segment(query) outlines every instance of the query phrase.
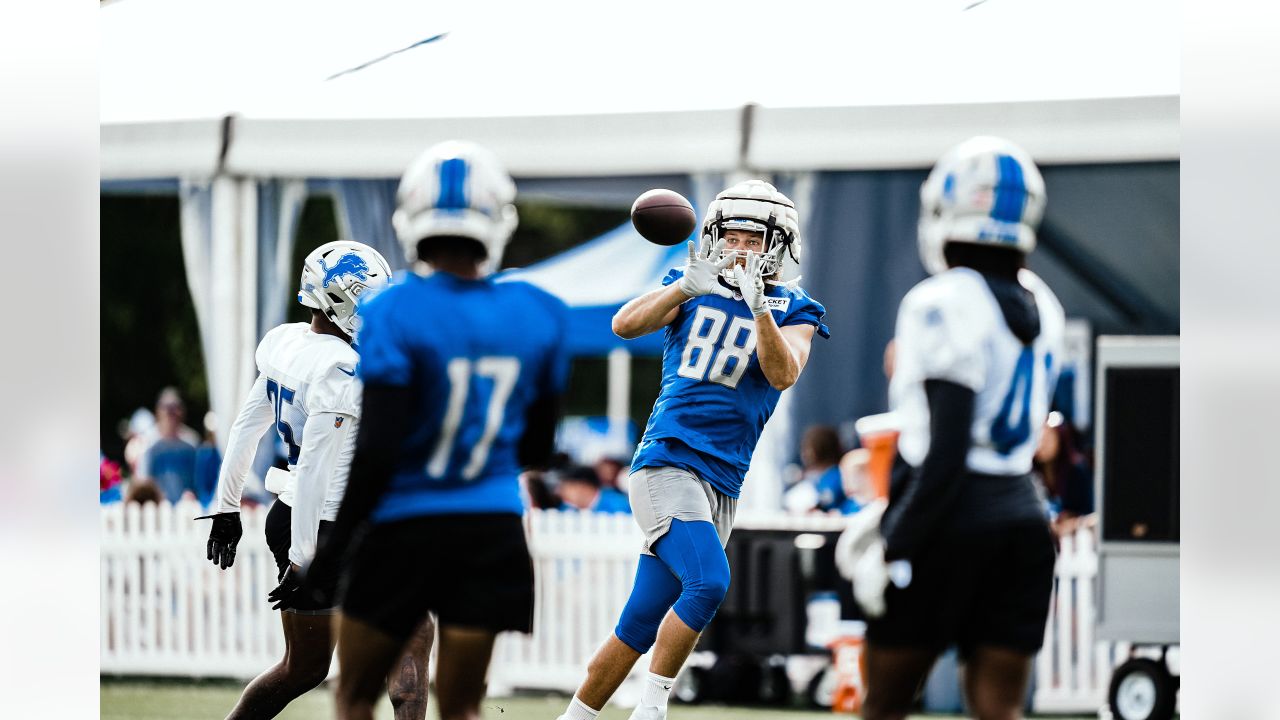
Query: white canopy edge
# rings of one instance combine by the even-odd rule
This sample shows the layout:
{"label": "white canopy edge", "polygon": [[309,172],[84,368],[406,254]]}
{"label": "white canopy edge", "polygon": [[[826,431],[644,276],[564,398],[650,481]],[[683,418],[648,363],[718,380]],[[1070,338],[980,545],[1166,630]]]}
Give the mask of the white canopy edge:
{"label": "white canopy edge", "polygon": [[[397,177],[418,153],[440,139],[465,138],[490,146],[517,177],[603,176],[732,171],[740,166],[742,112],[741,108],[676,112],[516,117],[391,119],[274,119],[236,117],[223,170],[234,175],[269,177]],[[1041,163],[1072,163],[1176,160],[1180,156],[1179,97],[1165,96],[971,104],[810,108],[754,108],[746,167],[767,170],[831,170],[927,167],[948,147],[974,134],[998,134],[1019,143]],[[221,142],[220,119],[103,124],[101,174],[104,179],[212,176],[217,171]]]}
{"label": "white canopy edge", "polygon": [[949,148],[973,135],[998,135],[1018,143],[1041,164],[1178,160],[1180,152],[1179,96],[1153,96],[1008,103],[820,108],[756,108],[747,166],[767,170],[842,170],[929,167]]}
{"label": "white canopy edge", "polygon": [[122,180],[177,177],[184,178],[208,178],[213,176],[216,170],[222,142],[222,121],[218,119],[201,119],[141,123],[103,124],[100,129],[100,175],[103,180]]}

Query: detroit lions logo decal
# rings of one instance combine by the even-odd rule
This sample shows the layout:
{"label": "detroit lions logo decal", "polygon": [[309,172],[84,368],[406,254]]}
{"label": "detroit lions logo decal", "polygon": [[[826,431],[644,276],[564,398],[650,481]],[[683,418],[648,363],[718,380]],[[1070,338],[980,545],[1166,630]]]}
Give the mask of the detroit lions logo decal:
{"label": "detroit lions logo decal", "polygon": [[345,276],[352,276],[362,282],[366,281],[369,268],[365,260],[355,253],[347,253],[338,259],[332,267],[326,265],[322,257],[319,261],[320,267],[325,273],[322,284],[324,287],[328,287],[332,281]]}

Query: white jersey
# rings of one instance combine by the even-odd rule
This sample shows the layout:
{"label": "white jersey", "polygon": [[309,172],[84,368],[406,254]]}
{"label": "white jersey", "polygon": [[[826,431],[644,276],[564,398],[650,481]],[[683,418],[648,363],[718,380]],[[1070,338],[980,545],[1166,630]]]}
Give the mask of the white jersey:
{"label": "white jersey", "polygon": [[279,494],[279,500],[293,508],[290,560],[300,564],[313,556],[318,521],[335,519],[345,488],[354,449],[355,425],[359,417],[362,387],[355,375],[359,355],[346,341],[334,336],[312,332],[308,323],[284,324],[268,332],[257,348],[255,358],[259,374],[231,430],[219,478],[217,512],[238,511],[244,482],[262,434],[272,427],[279,434],[288,454],[289,476]]}
{"label": "white jersey", "polygon": [[1065,317],[1059,301],[1040,278],[1028,270],[1020,270],[1019,283],[1034,294],[1041,330],[1030,346],[1025,346],[1009,329],[996,298],[981,275],[970,268],[953,268],[921,282],[902,300],[895,335],[895,364],[890,387],[890,405],[900,427],[898,449],[906,463],[919,468],[928,453],[930,442],[930,415],[924,384],[929,379],[947,380],[972,389],[976,395],[971,447],[966,464],[970,471],[995,475],[1018,475],[1028,473],[1044,426],[1062,358]]}

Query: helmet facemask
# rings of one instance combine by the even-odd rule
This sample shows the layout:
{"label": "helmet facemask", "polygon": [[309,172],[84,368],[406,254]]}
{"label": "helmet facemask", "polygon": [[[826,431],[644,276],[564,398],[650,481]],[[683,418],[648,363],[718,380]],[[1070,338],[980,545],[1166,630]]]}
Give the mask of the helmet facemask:
{"label": "helmet facemask", "polygon": [[798,265],[800,258],[800,240],[797,214],[791,201],[766,182],[751,180],[736,185],[720,193],[710,206],[702,231],[704,247],[710,247],[713,256],[722,259],[733,256],[736,260],[721,272],[721,277],[732,287],[738,287],[734,270],[738,259],[745,260],[751,252],[747,250],[729,250],[725,248],[724,233],[730,229],[762,233],[760,275],[766,283],[777,285],[785,284],[777,278],[788,255]]}

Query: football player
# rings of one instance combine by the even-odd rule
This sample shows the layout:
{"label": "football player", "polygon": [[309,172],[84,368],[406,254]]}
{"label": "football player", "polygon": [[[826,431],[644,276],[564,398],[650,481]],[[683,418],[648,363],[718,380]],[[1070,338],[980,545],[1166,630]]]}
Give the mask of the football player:
{"label": "football player", "polygon": [[[263,433],[274,427],[288,452],[288,473],[273,468],[268,474],[268,488],[280,496],[269,511],[265,526],[266,539],[277,565],[280,584],[269,597],[280,610],[286,645],[285,658],[250,682],[229,718],[266,718],[276,716],[289,702],[320,684],[327,677],[333,650],[331,625],[332,605],[291,601],[299,567],[311,559],[319,535],[323,535],[334,520],[346,481],[360,409],[361,386],[355,375],[359,357],[353,343],[359,323],[358,302],[389,283],[390,267],[375,249],[352,241],[335,241],[315,249],[304,261],[297,301],[311,309],[312,322],[281,325],[265,335],[255,354],[259,375],[231,429],[220,476],[207,552],[208,559],[224,569],[233,564],[241,531],[239,511],[244,483]],[[392,698],[397,720],[420,720],[426,713],[426,672],[434,628],[426,624],[392,680]]]}
{"label": "football player", "polygon": [[1022,149],[1003,139],[976,136],[944,154],[922,187],[919,247],[924,266],[933,276],[914,287],[902,301],[896,325],[894,372],[890,384],[890,405],[901,425],[888,505],[878,523],[857,517],[838,545],[839,560],[868,616],[866,663],[868,691],[862,714],[867,719],[905,718],[937,655],[949,645],[957,645],[965,665],[964,682],[969,709],[977,718],[1020,718],[1033,656],[1042,645],[1054,574],[1055,545],[1030,473],[1062,357],[1064,312],[1045,282],[1024,267],[1046,204],[1045,187],[1037,167]]}
{"label": "football player", "polygon": [[573,720],[594,719],[640,657],[656,644],[640,703],[632,718],[663,719],[673,680],[723,600],[731,577],[724,547],[731,530],[740,491],[755,445],[783,390],[793,386],[806,364],[814,333],[830,335],[821,320],[826,310],[793,283],[783,283],[778,276],[786,256],[798,262],[802,245],[794,203],[765,181],[751,180],[727,188],[709,206],[702,227],[700,249],[690,242],[687,266],[669,271],[661,287],[628,302],[613,318],[613,329],[621,338],[633,338],[661,330],[666,334],[661,390],[632,463],[629,490],[634,516],[645,536],[633,590],[613,633],[590,661],[587,676],[561,718]]}
{"label": "football player", "polygon": [[[415,270],[362,308],[360,373],[364,383],[364,403],[350,479],[335,525],[308,572],[305,591],[312,591],[312,576],[325,577],[348,553],[338,634],[339,678],[336,701],[339,718],[369,719],[389,668],[426,612],[435,611],[440,632],[436,686],[441,718],[478,718],[495,634],[505,630],[532,631],[533,569],[524,534],[518,476],[522,467],[545,466],[552,452],[558,403],[567,378],[567,308],[560,300],[525,282],[495,280],[504,245],[516,225],[515,184],[493,154],[472,143],[448,142],[430,148],[408,168],[399,186],[393,223]],[[368,529],[346,550],[356,528],[368,519]]]}

